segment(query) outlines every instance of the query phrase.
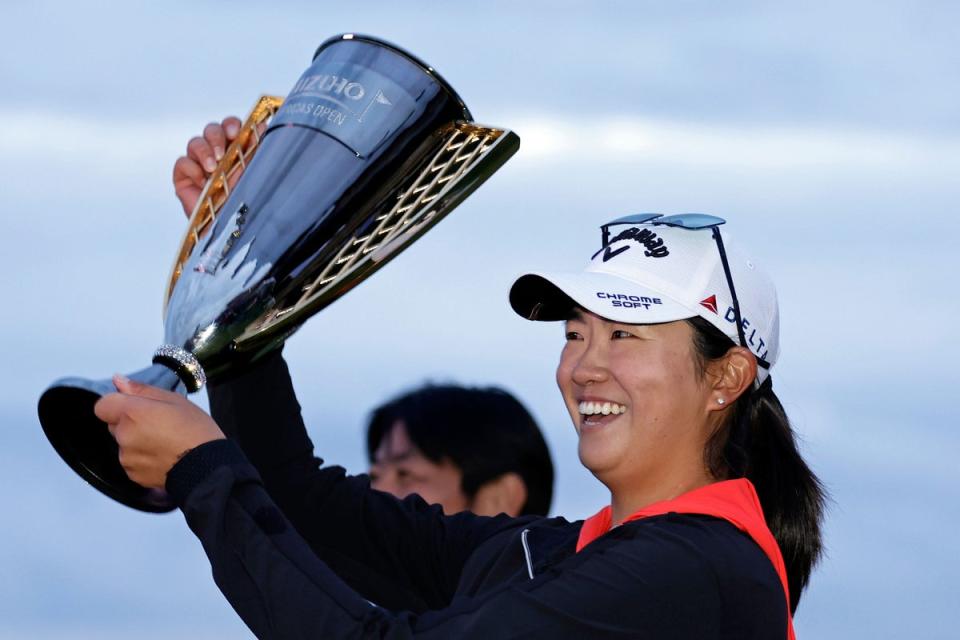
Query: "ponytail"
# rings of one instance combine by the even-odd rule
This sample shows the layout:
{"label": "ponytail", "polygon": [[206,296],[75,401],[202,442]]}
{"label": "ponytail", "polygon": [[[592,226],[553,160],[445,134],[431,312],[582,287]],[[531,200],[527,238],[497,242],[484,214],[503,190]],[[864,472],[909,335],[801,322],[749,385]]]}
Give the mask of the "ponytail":
{"label": "ponytail", "polygon": [[[757,389],[752,387],[742,394],[733,407],[732,415],[711,437],[705,449],[705,462],[710,472],[717,478],[748,478],[756,488],[767,524],[778,543],[786,566],[792,611],[796,610],[801,592],[807,585],[811,571],[822,553],[821,524],[826,496],[822,484],[803,459],[797,447],[796,438],[782,405],[773,391],[771,377],[767,378]],[[731,340],[706,321],[698,317],[687,320],[694,328],[694,344],[703,372],[707,362],[725,354],[733,344]]]}

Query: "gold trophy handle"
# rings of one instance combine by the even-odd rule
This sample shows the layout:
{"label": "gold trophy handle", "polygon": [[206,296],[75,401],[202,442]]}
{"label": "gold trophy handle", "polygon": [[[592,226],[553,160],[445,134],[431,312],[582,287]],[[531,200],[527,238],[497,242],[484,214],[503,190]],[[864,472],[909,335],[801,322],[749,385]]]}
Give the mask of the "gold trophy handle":
{"label": "gold trophy handle", "polygon": [[323,255],[318,257],[307,271],[299,292],[280,298],[278,307],[271,309],[251,324],[234,342],[239,351],[253,352],[264,345],[272,336],[291,333],[309,317],[341,296],[368,277],[446,216],[515,153],[519,146],[519,139],[512,131],[459,120],[435,134],[442,140],[437,151],[409,180],[407,185],[373,212],[362,228],[346,229],[332,239]]}
{"label": "gold trophy handle", "polygon": [[173,265],[163,305],[163,313],[166,317],[166,308],[175,286],[185,264],[199,240],[208,232],[230,194],[230,189],[245,169],[259,148],[261,137],[261,126],[267,123],[279,109],[283,101],[280,97],[265,95],[260,97],[243,124],[235,139],[229,146],[206,183],[190,216],[189,224]]}

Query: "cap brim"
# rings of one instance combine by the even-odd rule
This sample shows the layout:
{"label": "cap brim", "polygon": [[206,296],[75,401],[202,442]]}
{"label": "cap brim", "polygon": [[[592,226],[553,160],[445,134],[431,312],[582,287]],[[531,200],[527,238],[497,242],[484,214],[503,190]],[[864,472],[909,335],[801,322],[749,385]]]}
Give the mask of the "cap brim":
{"label": "cap brim", "polygon": [[511,288],[509,297],[512,308],[521,316],[529,320],[551,321],[568,320],[575,307],[581,307],[611,321],[634,324],[659,323],[685,319],[699,315],[698,310],[692,310],[656,290],[610,274],[589,272],[548,274],[540,273],[525,274],[517,279]]}

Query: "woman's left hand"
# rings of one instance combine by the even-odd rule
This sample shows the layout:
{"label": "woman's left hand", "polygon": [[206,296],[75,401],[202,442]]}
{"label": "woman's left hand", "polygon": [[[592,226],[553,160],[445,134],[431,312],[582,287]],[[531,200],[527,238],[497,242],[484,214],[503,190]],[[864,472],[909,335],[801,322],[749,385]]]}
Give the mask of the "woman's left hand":
{"label": "woman's left hand", "polygon": [[120,464],[131,480],[146,488],[164,488],[168,472],[179,459],[192,449],[207,442],[225,437],[213,419],[180,394],[132,381],[118,374],[113,380],[118,392],[103,397],[96,404],[94,410],[97,417],[107,423],[110,432],[118,444]]}

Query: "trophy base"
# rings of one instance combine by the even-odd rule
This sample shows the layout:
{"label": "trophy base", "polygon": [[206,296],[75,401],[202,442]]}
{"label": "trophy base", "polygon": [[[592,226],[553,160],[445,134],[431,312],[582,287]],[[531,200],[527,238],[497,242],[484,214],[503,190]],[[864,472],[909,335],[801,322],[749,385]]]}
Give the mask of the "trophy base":
{"label": "trophy base", "polygon": [[[145,488],[130,480],[119,463],[118,448],[105,423],[98,419],[94,413],[94,405],[103,396],[117,391],[110,379],[96,381],[80,378],[65,378],[57,381],[43,393],[39,401],[38,409],[41,425],[49,441],[61,457],[74,471],[95,488],[109,497],[130,507],[144,512],[161,513],[172,511],[176,506],[165,491]],[[127,377],[134,380],[163,388],[184,392],[184,387],[175,373],[165,366],[155,364]]]}

